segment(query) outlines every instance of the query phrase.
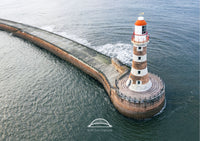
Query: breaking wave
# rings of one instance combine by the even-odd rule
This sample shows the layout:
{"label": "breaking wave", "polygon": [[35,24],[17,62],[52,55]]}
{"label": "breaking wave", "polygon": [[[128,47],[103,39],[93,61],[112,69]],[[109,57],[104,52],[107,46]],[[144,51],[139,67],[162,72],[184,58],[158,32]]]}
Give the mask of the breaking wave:
{"label": "breaking wave", "polygon": [[123,63],[128,65],[131,66],[131,65],[132,57],[131,59],[132,53],[132,46],[131,44],[121,43],[110,44],[110,43],[102,45],[96,46],[91,45],[86,39],[83,39],[77,36],[78,35],[69,34],[65,32],[55,32],[54,30],[55,26],[51,25],[47,26],[42,27],[42,29],[52,32],[56,33],[57,34],[65,37],[69,39],[84,45],[89,47],[110,57],[114,57],[118,59],[123,62]]}
{"label": "breaking wave", "polygon": [[119,43],[115,43],[117,44],[107,44],[98,46],[93,49],[98,50],[96,51],[100,52],[108,56],[117,58],[124,63],[130,66],[131,65],[132,57],[131,59],[132,53],[132,46],[129,44]]}

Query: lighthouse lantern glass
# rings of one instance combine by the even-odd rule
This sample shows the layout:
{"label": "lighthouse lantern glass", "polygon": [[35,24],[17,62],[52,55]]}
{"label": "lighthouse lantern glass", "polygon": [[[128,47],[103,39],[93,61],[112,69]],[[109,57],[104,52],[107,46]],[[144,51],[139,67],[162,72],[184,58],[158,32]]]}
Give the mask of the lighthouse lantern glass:
{"label": "lighthouse lantern glass", "polygon": [[146,25],[144,26],[142,26],[142,34],[145,34],[146,32]]}

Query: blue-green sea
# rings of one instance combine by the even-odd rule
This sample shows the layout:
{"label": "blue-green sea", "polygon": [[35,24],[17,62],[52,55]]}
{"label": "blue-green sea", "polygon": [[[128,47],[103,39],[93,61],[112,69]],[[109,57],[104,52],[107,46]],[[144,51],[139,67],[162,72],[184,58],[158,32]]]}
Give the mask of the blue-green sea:
{"label": "blue-green sea", "polygon": [[[170,0],[166,1],[158,0],[61,0],[1,0],[0,5],[0,18],[16,21],[44,29],[66,37],[85,45],[111,57],[116,57],[125,64],[131,66],[133,48],[132,50],[131,36],[139,13],[144,12],[144,16],[147,23],[147,28],[150,35],[150,42],[148,45],[148,68],[149,72],[157,74],[164,80],[166,87],[166,108],[158,115],[150,119],[139,121],[127,118],[120,114],[114,107],[102,85],[97,81],[67,62],[59,58],[45,50],[38,47],[31,43],[13,36],[9,33],[0,30],[0,140],[11,141],[53,140],[60,141],[150,141],[199,141],[199,1],[179,0]],[[113,126],[108,130],[88,130],[88,126],[95,118],[104,118]]]}

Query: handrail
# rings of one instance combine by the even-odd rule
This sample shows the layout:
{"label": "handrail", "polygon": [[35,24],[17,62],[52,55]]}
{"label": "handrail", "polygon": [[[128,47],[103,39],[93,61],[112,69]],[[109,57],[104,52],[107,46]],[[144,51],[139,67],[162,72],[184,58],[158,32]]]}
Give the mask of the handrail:
{"label": "handrail", "polygon": [[[141,104],[144,103],[148,103],[157,101],[161,98],[164,93],[165,95],[165,84],[162,79],[160,79],[163,85],[163,86],[160,90],[158,94],[157,94],[152,97],[151,96],[147,98],[145,96],[145,99],[138,99],[134,97],[135,98],[133,98],[129,96],[129,97],[124,94],[123,93],[119,91],[119,89],[116,89],[117,93],[117,94],[120,98],[133,103],[138,103],[136,104],[141,103]],[[118,80],[116,80],[115,83],[117,88],[118,88]],[[157,74],[156,76],[160,78]]]}
{"label": "handrail", "polygon": [[136,99],[135,97],[133,98],[129,96],[129,97],[124,94],[120,92],[118,91],[120,90],[116,89],[117,93],[117,94],[120,98],[130,102],[137,103],[145,103],[154,102],[160,99],[164,93],[165,91],[164,87],[157,95],[154,95],[154,97],[149,97],[148,99],[144,98],[146,99]]}

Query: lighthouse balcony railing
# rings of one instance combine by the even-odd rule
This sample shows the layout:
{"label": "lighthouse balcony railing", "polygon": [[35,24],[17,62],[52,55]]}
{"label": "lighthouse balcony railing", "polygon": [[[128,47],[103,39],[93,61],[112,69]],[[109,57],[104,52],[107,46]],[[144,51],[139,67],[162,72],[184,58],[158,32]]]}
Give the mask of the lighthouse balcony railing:
{"label": "lighthouse balcony railing", "polygon": [[[149,35],[147,31],[145,34],[135,34],[135,32],[134,32],[131,39],[132,42],[139,44],[141,43],[142,44],[148,42],[149,42]],[[134,40],[137,39],[134,37],[138,36],[136,37],[142,36],[146,36],[146,38],[141,40],[142,39],[138,40]]]}
{"label": "lighthouse balcony railing", "polygon": [[117,89],[116,88],[117,94],[121,99],[137,104],[149,103],[153,103],[157,102],[162,98],[165,93],[165,86],[164,82],[160,79],[162,84],[163,84],[163,86],[156,95],[153,95],[149,97],[141,98],[131,97],[126,95],[119,91],[119,89],[117,81],[115,81]]}

